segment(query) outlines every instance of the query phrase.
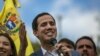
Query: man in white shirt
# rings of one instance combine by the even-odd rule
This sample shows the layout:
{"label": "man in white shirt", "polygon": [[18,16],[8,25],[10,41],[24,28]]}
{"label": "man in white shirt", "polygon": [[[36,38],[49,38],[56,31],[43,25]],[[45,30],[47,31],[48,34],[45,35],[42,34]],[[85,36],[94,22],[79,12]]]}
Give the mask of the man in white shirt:
{"label": "man in white shirt", "polygon": [[48,52],[50,52],[48,53],[52,55],[50,56],[59,56],[55,49],[55,48],[50,42],[50,41],[52,38],[56,38],[57,34],[57,31],[55,19],[48,13],[44,12],[45,13],[40,13],[40,14],[36,16],[32,23],[33,32],[35,36],[39,39],[41,44],[41,48],[36,52],[31,54],[31,56],[45,56],[45,53]]}

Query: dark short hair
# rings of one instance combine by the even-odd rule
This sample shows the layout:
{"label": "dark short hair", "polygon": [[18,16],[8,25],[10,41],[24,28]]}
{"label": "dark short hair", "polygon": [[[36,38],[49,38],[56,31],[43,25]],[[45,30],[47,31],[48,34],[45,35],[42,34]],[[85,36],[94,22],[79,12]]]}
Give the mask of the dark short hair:
{"label": "dark short hair", "polygon": [[39,14],[34,18],[34,19],[32,23],[32,28],[33,30],[37,30],[38,25],[37,21],[39,17],[46,15],[50,15],[53,19],[55,23],[55,20],[52,15],[46,12],[44,12]]}
{"label": "dark short hair", "polygon": [[66,38],[62,38],[58,43],[60,43],[64,42],[69,44],[73,46],[74,50],[75,48],[74,42]]}
{"label": "dark short hair", "polygon": [[97,56],[97,53],[96,46],[94,42],[90,36],[83,36],[77,40],[75,44],[75,49],[77,47],[77,43],[81,40],[86,39],[90,41],[91,41],[91,42],[93,45],[94,50]]}
{"label": "dark short hair", "polygon": [[6,37],[9,41],[11,45],[12,55],[9,56],[17,56],[16,48],[14,43],[10,36],[6,33],[0,33],[0,36],[2,36]]}

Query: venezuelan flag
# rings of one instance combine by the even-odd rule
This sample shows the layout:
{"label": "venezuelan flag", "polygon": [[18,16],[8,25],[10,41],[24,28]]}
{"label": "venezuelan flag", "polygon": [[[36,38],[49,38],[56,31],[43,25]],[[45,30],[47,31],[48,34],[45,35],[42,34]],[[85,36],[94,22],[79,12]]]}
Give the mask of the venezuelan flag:
{"label": "venezuelan flag", "polygon": [[[1,12],[0,13],[0,33],[5,32],[9,34],[13,40],[15,44],[17,50],[17,54],[20,48],[20,44],[19,35],[19,27],[22,22],[16,8],[21,6],[20,5],[18,2],[18,0],[5,0],[3,8]],[[26,54],[24,55],[29,56],[33,51],[33,49],[30,41],[28,37],[27,38],[28,42],[28,46],[26,50]]]}

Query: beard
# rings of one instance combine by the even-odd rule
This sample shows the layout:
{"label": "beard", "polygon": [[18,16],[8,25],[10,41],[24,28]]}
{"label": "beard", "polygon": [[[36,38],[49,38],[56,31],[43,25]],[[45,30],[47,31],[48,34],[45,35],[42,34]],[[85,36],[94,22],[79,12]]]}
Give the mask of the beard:
{"label": "beard", "polygon": [[90,55],[86,52],[84,52],[83,51],[82,56],[88,56]]}

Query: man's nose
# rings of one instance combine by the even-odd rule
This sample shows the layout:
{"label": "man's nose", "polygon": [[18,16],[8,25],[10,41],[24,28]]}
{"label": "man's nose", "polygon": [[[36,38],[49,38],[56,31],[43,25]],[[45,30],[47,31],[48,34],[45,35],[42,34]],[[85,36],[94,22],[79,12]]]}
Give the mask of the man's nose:
{"label": "man's nose", "polygon": [[48,22],[47,27],[48,28],[52,28],[52,27]]}
{"label": "man's nose", "polygon": [[85,45],[83,48],[83,52],[87,52],[87,47]]}
{"label": "man's nose", "polygon": [[85,50],[88,48],[85,46],[82,48]]}
{"label": "man's nose", "polygon": [[0,48],[4,46],[2,45],[4,44],[0,43]]}

